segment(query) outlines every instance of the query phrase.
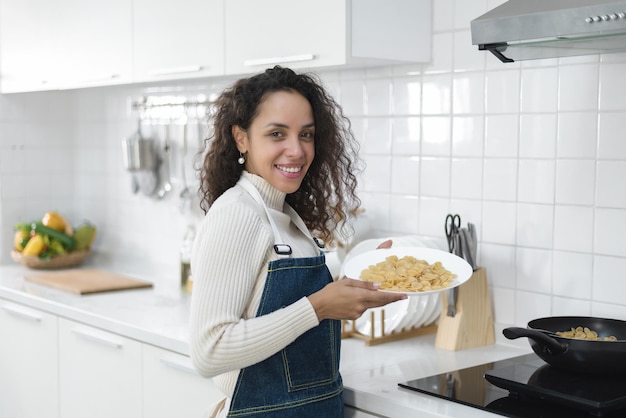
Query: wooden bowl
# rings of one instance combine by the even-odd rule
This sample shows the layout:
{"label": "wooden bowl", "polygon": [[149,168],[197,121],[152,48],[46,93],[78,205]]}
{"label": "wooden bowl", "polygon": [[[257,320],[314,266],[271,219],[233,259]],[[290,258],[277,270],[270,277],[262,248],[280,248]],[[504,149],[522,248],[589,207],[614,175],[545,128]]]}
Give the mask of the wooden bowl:
{"label": "wooden bowl", "polygon": [[41,259],[36,256],[26,256],[14,250],[11,251],[11,256],[14,261],[18,262],[31,269],[56,269],[72,267],[80,265],[87,257],[90,253],[90,250],[79,251],[75,251],[67,254],[61,255],[48,259]]}

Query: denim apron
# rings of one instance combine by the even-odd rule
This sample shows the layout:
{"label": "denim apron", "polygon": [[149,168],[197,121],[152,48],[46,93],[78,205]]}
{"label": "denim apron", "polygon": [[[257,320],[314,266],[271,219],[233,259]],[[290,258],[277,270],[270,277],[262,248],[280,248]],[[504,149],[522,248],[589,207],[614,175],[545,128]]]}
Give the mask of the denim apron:
{"label": "denim apron", "polygon": [[[343,418],[342,380],[339,371],[341,324],[339,320],[322,320],[318,326],[306,332],[282,350],[265,360],[240,370],[227,417],[288,417]],[[275,242],[274,249],[280,258],[269,263],[266,282],[256,316],[264,315],[280,309],[316,292],[332,281],[332,277],[326,265],[323,253],[316,257],[291,258],[291,248],[282,242],[279,232],[257,189],[243,177],[239,182],[265,209],[274,233]],[[312,238],[303,221],[288,204],[284,206],[292,221],[306,235]]]}

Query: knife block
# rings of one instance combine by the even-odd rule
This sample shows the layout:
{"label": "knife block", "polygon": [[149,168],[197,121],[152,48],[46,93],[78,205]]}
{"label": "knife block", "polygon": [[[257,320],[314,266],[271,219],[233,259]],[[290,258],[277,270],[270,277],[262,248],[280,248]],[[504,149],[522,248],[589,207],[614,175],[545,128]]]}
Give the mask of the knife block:
{"label": "knife block", "polygon": [[456,316],[452,317],[447,315],[447,292],[442,292],[443,308],[439,318],[435,344],[437,348],[455,351],[493,344],[495,343],[495,335],[492,309],[485,267],[479,267],[472,275],[468,281],[458,287]]}

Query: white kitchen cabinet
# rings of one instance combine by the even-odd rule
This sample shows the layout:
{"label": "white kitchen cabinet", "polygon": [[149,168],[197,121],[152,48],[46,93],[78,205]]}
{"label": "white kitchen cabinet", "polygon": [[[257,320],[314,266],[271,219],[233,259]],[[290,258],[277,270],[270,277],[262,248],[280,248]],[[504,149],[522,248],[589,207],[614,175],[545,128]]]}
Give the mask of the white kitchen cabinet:
{"label": "white kitchen cabinet", "polygon": [[170,0],[133,0],[133,81],[137,82],[192,78],[220,75],[224,75],[224,0],[181,0],[174,2]]}
{"label": "white kitchen cabinet", "polygon": [[374,415],[365,411],[351,407],[346,405],[344,408],[344,418],[379,418],[382,416],[378,415]]}
{"label": "white kitchen cabinet", "polygon": [[142,343],[96,328],[59,317],[59,346],[60,416],[64,418],[111,418],[136,418],[142,416],[142,372],[141,367]]}
{"label": "white kitchen cabinet", "polygon": [[3,93],[100,86],[141,82],[253,73],[277,64],[297,68],[380,65],[401,62],[429,62],[431,54],[431,18],[432,0],[313,0],[303,1],[281,0],[183,0],[176,2],[165,0],[55,0],[0,0],[0,88]]}
{"label": "white kitchen cabinet", "polygon": [[0,86],[3,93],[83,87],[128,83],[132,81],[132,0],[57,0],[53,2],[46,0],[1,0],[0,19]]}
{"label": "white kitchen cabinet", "polygon": [[143,349],[143,404],[144,418],[198,417],[208,416],[207,412],[222,398],[221,393],[213,383],[211,379],[207,379],[200,376],[194,370],[189,357],[144,344]]}
{"label": "white kitchen cabinet", "polygon": [[0,417],[23,418],[58,417],[58,365],[57,322],[56,316],[34,309],[0,299],[0,330],[2,334],[0,345]]}
{"label": "white kitchen cabinet", "polygon": [[55,34],[51,18],[55,3],[43,0],[0,0],[0,89],[3,93],[8,92],[42,91],[57,88],[51,79],[50,66],[55,60],[52,48]]}
{"label": "white kitchen cabinet", "polygon": [[86,87],[127,83],[132,82],[132,0],[54,0],[55,12],[50,18],[58,34],[53,49],[55,60],[52,70],[60,88]]}
{"label": "white kitchen cabinet", "polygon": [[235,74],[256,72],[277,64],[294,68],[307,68],[346,65],[368,65],[398,62],[426,62],[430,60],[431,42],[431,0],[317,0],[313,1],[271,0],[228,0],[225,7],[226,49],[226,74]]}

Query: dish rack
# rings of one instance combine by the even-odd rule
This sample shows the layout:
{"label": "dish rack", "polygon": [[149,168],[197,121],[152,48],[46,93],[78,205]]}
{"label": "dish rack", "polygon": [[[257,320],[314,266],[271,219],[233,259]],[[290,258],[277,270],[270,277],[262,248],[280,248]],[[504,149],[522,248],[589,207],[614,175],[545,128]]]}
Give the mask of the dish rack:
{"label": "dish rack", "polygon": [[385,330],[385,312],[383,308],[380,312],[379,323],[381,331],[378,337],[375,332],[375,312],[370,310],[370,325],[369,334],[360,333],[357,329],[355,320],[342,320],[342,339],[347,338],[357,338],[363,340],[368,347],[374,345],[394,341],[437,332],[437,326],[436,321],[427,326],[413,327],[405,330],[397,331],[392,331],[388,333]]}

